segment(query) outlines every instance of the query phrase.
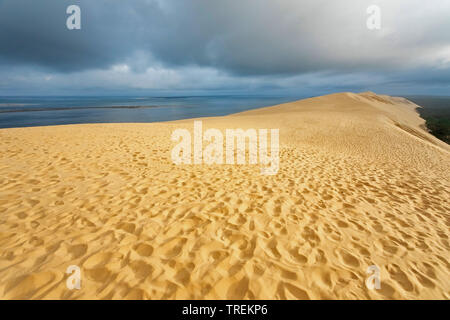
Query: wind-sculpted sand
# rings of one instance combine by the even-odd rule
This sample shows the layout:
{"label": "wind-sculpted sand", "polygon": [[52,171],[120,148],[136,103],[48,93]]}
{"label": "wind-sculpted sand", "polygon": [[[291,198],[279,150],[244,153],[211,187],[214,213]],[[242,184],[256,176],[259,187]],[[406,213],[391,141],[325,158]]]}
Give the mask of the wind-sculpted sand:
{"label": "wind-sculpted sand", "polygon": [[[176,127],[192,130],[193,120],[145,124],[102,124],[6,129],[0,131],[0,299],[359,299],[450,299],[450,147],[427,133],[423,126],[424,122],[414,110],[417,106],[407,100],[368,93],[341,93],[241,113],[224,117],[202,119],[204,128],[280,128],[280,169],[275,176],[260,175],[259,165],[174,165],[171,159],[171,133]],[[381,290],[369,290],[365,284],[367,267],[376,264],[381,270]],[[66,268],[71,265],[80,266],[82,274],[81,290],[68,290]]]}

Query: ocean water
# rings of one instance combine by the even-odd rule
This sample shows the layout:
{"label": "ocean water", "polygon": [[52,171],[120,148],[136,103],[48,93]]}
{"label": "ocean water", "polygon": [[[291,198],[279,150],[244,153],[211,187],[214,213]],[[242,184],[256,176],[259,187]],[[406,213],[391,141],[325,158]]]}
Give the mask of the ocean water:
{"label": "ocean water", "polygon": [[221,116],[256,108],[297,100],[305,97],[250,96],[185,96],[183,97],[0,97],[0,128],[40,126],[88,123],[151,122],[166,121],[200,117]]}

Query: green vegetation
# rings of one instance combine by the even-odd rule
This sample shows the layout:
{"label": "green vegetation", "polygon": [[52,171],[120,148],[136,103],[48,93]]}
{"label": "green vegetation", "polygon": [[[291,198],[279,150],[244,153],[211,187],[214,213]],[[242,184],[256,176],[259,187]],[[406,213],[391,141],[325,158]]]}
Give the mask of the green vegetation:
{"label": "green vegetation", "polygon": [[450,97],[415,96],[406,98],[423,107],[417,110],[422,118],[426,120],[426,125],[431,134],[450,145]]}
{"label": "green vegetation", "polygon": [[428,117],[424,117],[426,121],[426,125],[430,132],[432,134],[439,139],[447,143],[448,144],[450,144],[450,118],[440,118]]}

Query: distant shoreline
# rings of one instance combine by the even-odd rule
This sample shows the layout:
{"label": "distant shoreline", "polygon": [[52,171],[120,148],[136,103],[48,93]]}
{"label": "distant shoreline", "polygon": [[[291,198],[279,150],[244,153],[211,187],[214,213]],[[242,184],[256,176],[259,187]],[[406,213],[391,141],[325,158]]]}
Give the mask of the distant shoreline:
{"label": "distant shoreline", "polygon": [[[74,110],[78,110],[89,109],[87,110],[96,109],[141,109],[154,108],[158,108],[161,106],[94,106],[90,107],[67,107],[45,108],[37,108],[21,109],[13,110],[15,109],[1,110],[0,108],[0,113],[10,113],[31,112],[55,111]],[[21,105],[19,106],[23,106],[25,105]]]}
{"label": "distant shoreline", "polygon": [[[403,97],[421,106],[416,110],[425,122],[424,126],[428,132],[445,143],[450,144],[450,96],[443,96],[407,95]],[[85,110],[89,111],[94,110],[139,110],[165,108],[178,108],[177,106],[165,105],[103,105],[96,106],[42,107],[37,103],[8,103],[0,103],[0,115],[11,117],[7,114],[15,114],[37,112],[48,112]],[[211,114],[208,109],[204,109],[204,114],[199,113],[182,115],[178,118],[159,118],[141,117],[134,121],[127,118],[121,119],[118,118],[114,119],[108,118],[99,121],[93,118],[91,122],[85,122],[85,119],[79,121],[69,122],[60,122],[59,119],[48,123],[36,123],[23,125],[0,127],[3,128],[48,126],[72,124],[93,123],[147,123],[162,122],[176,120],[181,120],[204,117],[228,115],[254,109],[264,108],[266,106],[261,106],[256,108],[243,108],[240,110],[232,110],[228,113],[218,114]],[[90,115],[84,115],[85,117],[90,118]],[[200,104],[198,108],[204,108]],[[38,107],[27,107],[36,105]],[[196,97],[186,97],[190,99]],[[147,98],[138,98],[142,100]],[[16,109],[10,107],[18,107]]]}

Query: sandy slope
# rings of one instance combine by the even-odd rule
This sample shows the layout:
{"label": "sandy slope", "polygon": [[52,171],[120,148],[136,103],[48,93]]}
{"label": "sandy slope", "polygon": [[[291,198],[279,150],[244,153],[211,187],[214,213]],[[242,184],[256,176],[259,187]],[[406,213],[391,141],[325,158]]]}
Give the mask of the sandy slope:
{"label": "sandy slope", "polygon": [[[261,176],[256,165],[173,165],[170,158],[172,129],[193,127],[193,120],[152,124],[102,124],[10,129],[0,129],[0,298],[66,299],[83,298],[106,299],[136,298],[157,299],[206,298],[321,299],[450,298],[450,169],[450,147],[423,131],[423,121],[413,110],[417,106],[406,100],[367,93],[361,94],[343,93],[310,99],[218,118],[203,119],[204,127],[225,128],[280,128],[281,165],[277,176]],[[82,289],[70,291],[66,287],[66,267],[78,264],[82,269]],[[381,290],[370,291],[365,286],[366,268],[374,263],[381,268]]]}

